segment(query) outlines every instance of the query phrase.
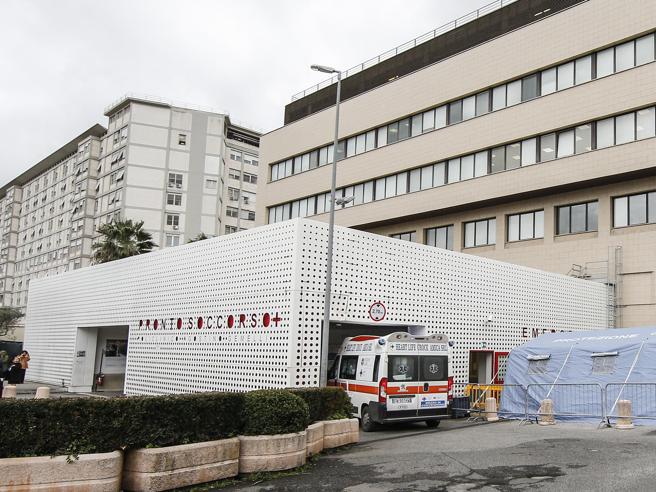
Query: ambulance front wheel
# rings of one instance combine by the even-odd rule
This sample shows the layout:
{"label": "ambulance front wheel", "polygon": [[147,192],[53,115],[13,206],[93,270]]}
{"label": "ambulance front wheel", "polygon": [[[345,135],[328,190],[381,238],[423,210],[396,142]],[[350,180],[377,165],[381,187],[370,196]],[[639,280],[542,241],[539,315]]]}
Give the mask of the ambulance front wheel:
{"label": "ambulance front wheel", "polygon": [[427,427],[430,428],[437,428],[439,425],[441,421],[439,420],[429,420],[425,421]]}
{"label": "ambulance front wheel", "polygon": [[363,432],[369,432],[373,431],[377,429],[377,424],[373,421],[369,412],[368,406],[363,406],[361,413],[361,417],[360,421]]}

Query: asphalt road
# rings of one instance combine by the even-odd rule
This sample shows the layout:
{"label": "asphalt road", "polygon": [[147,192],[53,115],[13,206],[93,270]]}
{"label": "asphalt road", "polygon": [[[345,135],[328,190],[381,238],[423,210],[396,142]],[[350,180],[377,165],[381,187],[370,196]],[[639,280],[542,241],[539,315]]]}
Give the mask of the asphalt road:
{"label": "asphalt road", "polygon": [[557,491],[656,491],[656,427],[637,427],[633,430],[599,429],[593,424],[558,423],[555,427],[505,422],[472,425],[463,420],[443,422],[438,430],[427,430],[419,424],[362,435],[361,443],[345,450],[322,455],[315,466],[302,474],[274,479],[256,484],[245,483],[223,490],[274,491],[330,491],[345,490],[351,492],[390,491],[513,491],[534,490]]}

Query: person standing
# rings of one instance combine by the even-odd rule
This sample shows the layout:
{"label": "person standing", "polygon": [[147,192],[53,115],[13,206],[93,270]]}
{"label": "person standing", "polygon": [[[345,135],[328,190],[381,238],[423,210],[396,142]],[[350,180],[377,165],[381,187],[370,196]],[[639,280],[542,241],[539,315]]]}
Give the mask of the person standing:
{"label": "person standing", "polygon": [[18,357],[20,365],[20,384],[23,384],[24,382],[26,371],[29,367],[29,363],[30,357],[28,352],[24,350]]}

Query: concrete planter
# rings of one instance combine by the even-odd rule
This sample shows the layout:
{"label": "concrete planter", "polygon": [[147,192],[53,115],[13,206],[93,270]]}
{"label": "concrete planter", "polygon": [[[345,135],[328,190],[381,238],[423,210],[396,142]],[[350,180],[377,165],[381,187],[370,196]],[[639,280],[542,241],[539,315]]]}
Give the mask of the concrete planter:
{"label": "concrete planter", "polygon": [[324,427],[324,434],[323,445],[324,449],[336,448],[347,444],[356,443],[359,441],[359,426],[357,417],[351,419],[329,420],[323,421]]}
{"label": "concrete planter", "polygon": [[238,436],[241,445],[239,461],[239,473],[251,473],[263,471],[274,471],[292,469],[303,465],[306,461],[306,431],[302,432],[276,435],[254,436]]}
{"label": "concrete planter", "polygon": [[237,476],[239,468],[240,441],[236,438],[159,448],[133,450],[126,454],[122,484],[124,490],[133,491],[163,491],[222,479]]}
{"label": "concrete planter", "polygon": [[306,430],[306,454],[308,457],[319,453],[324,450],[324,423],[320,421],[310,425]]}
{"label": "concrete planter", "polygon": [[121,473],[123,461],[122,452],[116,451],[111,453],[89,454],[79,455],[79,459],[68,464],[66,456],[48,457],[0,458],[0,491],[22,492],[27,491],[105,492],[119,492],[121,484]]}

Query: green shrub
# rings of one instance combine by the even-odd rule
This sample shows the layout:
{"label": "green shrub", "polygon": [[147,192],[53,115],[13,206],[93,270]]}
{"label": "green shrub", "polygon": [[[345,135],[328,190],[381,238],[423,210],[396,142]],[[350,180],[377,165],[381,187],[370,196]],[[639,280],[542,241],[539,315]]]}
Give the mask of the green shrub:
{"label": "green shrub", "polygon": [[323,420],[328,420],[336,418],[348,418],[351,416],[352,406],[349,395],[343,389],[336,387],[326,387],[322,388],[294,388],[289,390],[300,397],[307,403],[310,413],[310,422],[312,423]]}
{"label": "green shrub", "polygon": [[299,432],[305,429],[309,423],[309,413],[308,406],[303,399],[290,392],[283,390],[257,390],[245,394],[244,413],[244,424],[243,435],[280,434]]}
{"label": "green shrub", "polygon": [[304,430],[310,422],[350,415],[350,400],[344,391],[338,388],[309,388],[289,390],[261,390],[248,393],[202,393],[147,397],[105,398],[67,398],[43,400],[28,400],[0,399],[0,458],[30,456],[69,455],[110,452],[115,450],[167,446],[215,440],[242,434],[255,435],[290,433]]}
{"label": "green shrub", "polygon": [[197,393],[199,394],[104,399],[96,398],[72,398],[45,400],[0,400],[0,421],[8,424],[2,425],[2,437],[0,441],[0,458],[8,457],[107,452],[126,448],[157,447],[221,439],[239,434],[243,426],[243,414],[244,394],[234,393]]}

